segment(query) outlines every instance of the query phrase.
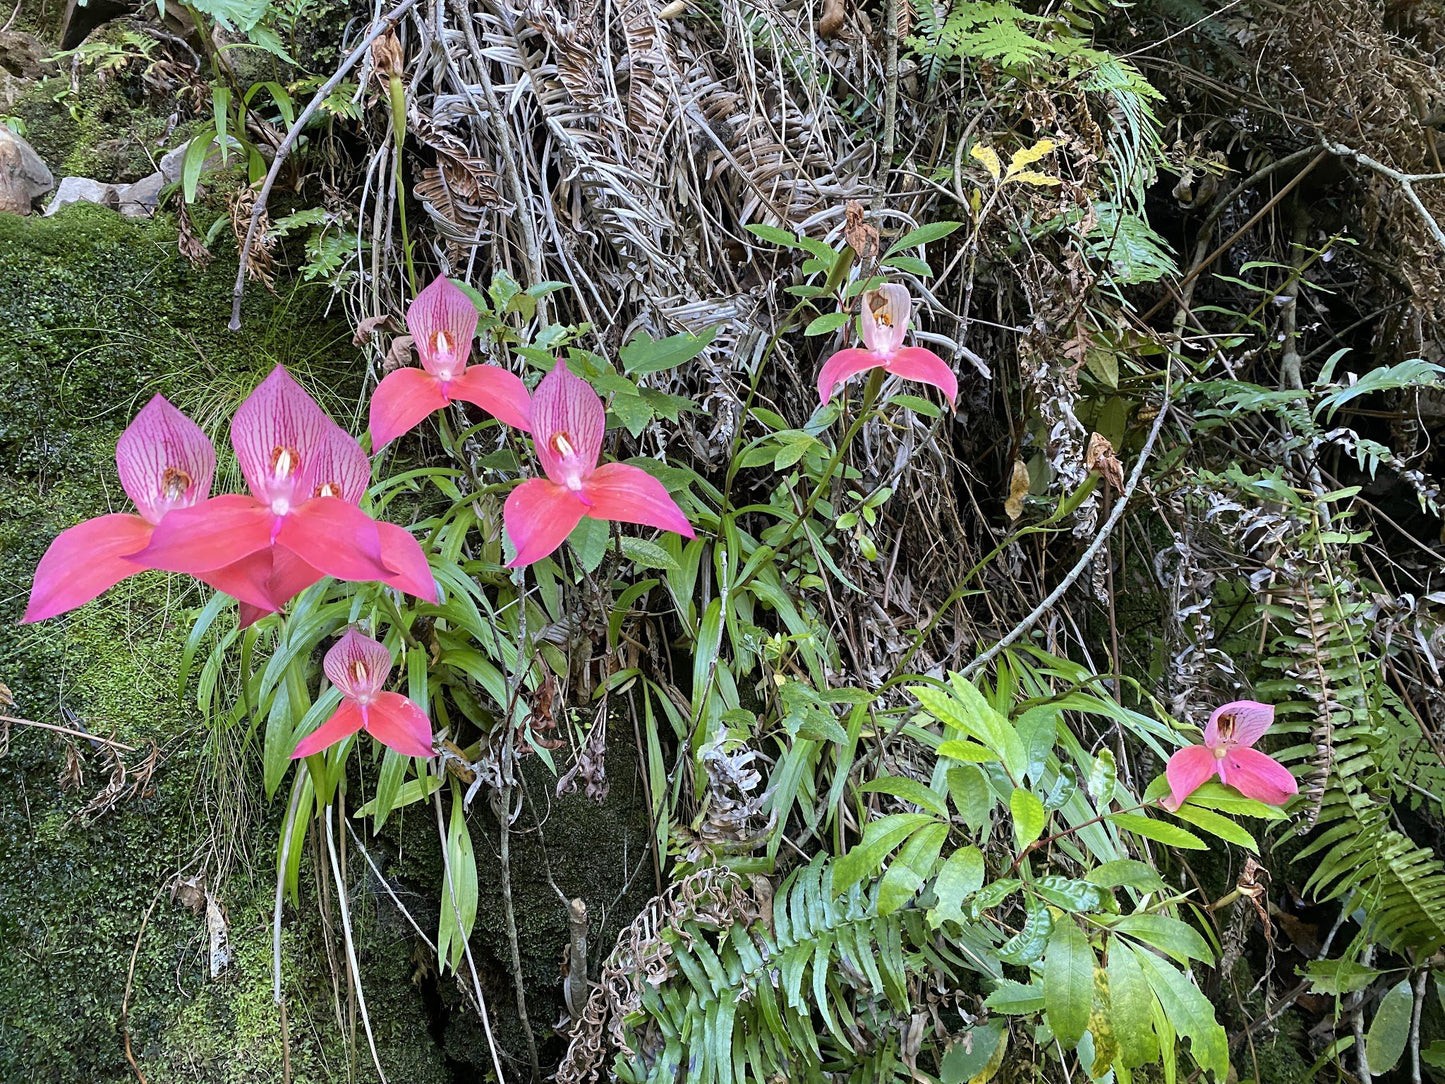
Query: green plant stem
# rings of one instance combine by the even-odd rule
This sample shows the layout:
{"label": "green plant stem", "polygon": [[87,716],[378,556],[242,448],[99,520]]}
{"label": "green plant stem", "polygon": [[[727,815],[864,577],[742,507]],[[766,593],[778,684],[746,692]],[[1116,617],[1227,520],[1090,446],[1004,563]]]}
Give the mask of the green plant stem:
{"label": "green plant stem", "polygon": [[411,246],[409,240],[405,205],[406,193],[401,164],[406,131],[405,90],[400,75],[392,75],[389,79],[389,95],[394,142],[393,167],[399,224],[401,232],[404,261],[412,297],[418,292],[418,283],[413,262]]}

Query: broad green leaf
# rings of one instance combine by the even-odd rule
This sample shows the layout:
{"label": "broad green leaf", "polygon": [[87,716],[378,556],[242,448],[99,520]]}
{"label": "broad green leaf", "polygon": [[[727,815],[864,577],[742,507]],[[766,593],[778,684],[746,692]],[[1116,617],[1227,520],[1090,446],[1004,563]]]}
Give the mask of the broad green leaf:
{"label": "broad green leaf", "polygon": [[954,804],[965,823],[978,832],[988,820],[994,803],[993,795],[983,772],[971,764],[950,767],[946,774],[947,785]]}
{"label": "broad green leaf", "polygon": [[451,813],[447,830],[446,847],[447,864],[450,871],[450,880],[443,874],[438,942],[438,957],[440,968],[450,967],[454,973],[460,963],[476,917],[478,901],[478,882],[476,861],[470,834],[465,824],[464,807],[459,784],[453,779]]}
{"label": "broad green leaf", "polygon": [[911,834],[928,825],[938,824],[933,814],[909,813],[888,815],[869,822],[865,828],[862,840],[833,863],[833,885],[835,893],[842,894],[865,878],[871,876],[881,867],[883,860]]}
{"label": "broad green leaf", "polygon": [[963,223],[956,221],[940,221],[926,224],[910,231],[896,241],[885,254],[886,258],[907,249],[913,248],[947,236],[961,227]]}
{"label": "broad green leaf", "polygon": [[715,339],[717,327],[710,327],[698,335],[684,334],[675,335],[655,340],[641,333],[637,334],[622,347],[618,355],[624,370],[629,374],[644,374],[673,368],[699,355]]}
{"label": "broad green leaf", "polygon": [[1308,961],[1304,966],[1304,975],[1311,981],[1310,992],[1337,996],[1363,990],[1384,972],[1353,961],[1342,959]]}
{"label": "broad green leaf", "polygon": [[948,810],[945,800],[923,783],[906,777],[888,776],[871,780],[858,788],[861,793],[883,793],[930,811],[941,817],[947,818]]}
{"label": "broad green leaf", "polygon": [[804,336],[817,336],[830,333],[848,324],[852,317],[849,312],[835,312],[821,315],[812,320],[804,330]]}
{"label": "broad green leaf", "polygon": [[1153,1027],[1153,994],[1132,951],[1126,944],[1114,940],[1110,945],[1107,971],[1113,1028],[1121,1064],[1128,1069],[1154,1062],[1158,1057],[1158,1046]]}
{"label": "broad green leaf", "polygon": [[1114,756],[1111,750],[1105,748],[1096,757],[1087,782],[1087,789],[1097,808],[1102,811],[1107,808],[1114,796],[1117,778],[1117,770]]}
{"label": "broad green leaf", "polygon": [[948,825],[934,822],[914,832],[891,862],[880,882],[877,899],[877,911],[880,916],[887,916],[909,901],[922,885],[935,871],[942,845],[948,834]]}
{"label": "broad green leaf", "polygon": [[795,249],[802,247],[795,235],[788,231],[770,225],[756,224],[746,224],[743,228],[762,240],[788,248]]}
{"label": "broad green leaf", "polygon": [[1016,788],[1010,797],[1010,810],[1013,821],[1015,841],[1020,851],[1038,839],[1042,833],[1046,822],[1046,814],[1040,799],[1031,792],[1022,788]]}
{"label": "broad green leaf", "polygon": [[960,1040],[956,1041],[942,1060],[939,1079],[942,1084],[970,1084],[983,1074],[1002,1043],[1006,1044],[1007,1024],[1001,1020],[991,1020],[986,1024],[970,1028]]}
{"label": "broad green leaf", "polygon": [[1366,1061],[1371,1073],[1377,1075],[1391,1071],[1399,1061],[1408,1043],[1414,1000],[1409,979],[1402,979],[1388,991],[1380,1003],[1366,1035],[1365,1044]]}
{"label": "broad green leaf", "polygon": [[1073,920],[1066,917],[1054,925],[1044,957],[1042,973],[1045,1009],[1047,1020],[1056,1037],[1068,1048],[1076,1045],[1087,1027],[1093,997],[1095,957],[1088,940]]}
{"label": "broad green leaf", "polygon": [[640,567],[668,571],[680,570],[680,565],[670,553],[660,545],[649,540],[623,535],[621,541],[621,548],[624,555]]}
{"label": "broad green leaf", "polygon": [[941,743],[937,751],[940,756],[955,760],[973,763],[986,763],[999,760],[998,755],[986,747],[974,741],[955,739],[950,739]]}
{"label": "broad green leaf", "polygon": [[1197,806],[1192,806],[1187,802],[1173,812],[1174,816],[1226,841],[1243,847],[1253,853],[1258,853],[1258,846],[1252,834],[1225,816]]}
{"label": "broad green leaf", "polygon": [[1146,863],[1131,859],[1115,859],[1101,864],[1085,874],[1085,879],[1106,888],[1127,887],[1142,891],[1155,891],[1165,889],[1165,884],[1157,871]]}
{"label": "broad green leaf", "polygon": [[1077,912],[1094,911],[1100,909],[1107,895],[1104,889],[1097,885],[1084,880],[1073,879],[1057,875],[1048,875],[1036,879],[1030,886],[1048,902],[1067,911]]}
{"label": "broad green leaf", "polygon": [[1057,735],[1058,712],[1055,707],[1031,708],[1018,719],[1017,731],[1025,752],[1024,775],[1036,784],[1048,763]]}
{"label": "broad green leaf", "polygon": [[1198,932],[1181,920],[1162,914],[1142,913],[1121,918],[1111,927],[1114,932],[1126,934],[1173,957],[1186,967],[1191,959],[1211,964],[1214,958],[1208,944]]}
{"label": "broad green leaf", "polygon": [[596,571],[605,555],[609,538],[609,526],[607,521],[584,516],[568,536],[568,542],[583,569],[588,573]]}
{"label": "broad green leaf", "polygon": [[934,882],[933,890],[938,902],[928,913],[928,923],[935,929],[944,922],[962,923],[965,919],[960,906],[982,887],[985,876],[985,863],[981,852],[976,846],[967,846],[955,850],[944,863]]}
{"label": "broad green leaf", "polygon": [[1146,981],[1153,990],[1162,1007],[1164,1020],[1178,1033],[1189,1038],[1193,1057],[1200,1066],[1223,1081],[1228,1071],[1228,1045],[1224,1030],[1216,1021],[1212,1005],[1190,978],[1164,959],[1148,952],[1137,952],[1133,954],[1144,972]]}
{"label": "broad green leaf", "polygon": [[1209,847],[1205,842],[1186,830],[1160,820],[1135,814],[1115,813],[1108,820],[1118,827],[1168,846],[1197,850],[1205,850]]}
{"label": "broad green leaf", "polygon": [[1000,982],[984,1001],[986,1006],[1001,1014],[1020,1015],[1040,1011],[1044,1006],[1044,996],[1038,986],[1005,979]]}
{"label": "broad green leaf", "polygon": [[1051,939],[1054,926],[1052,914],[1046,904],[1031,895],[1025,903],[1026,916],[1023,928],[996,950],[1000,960],[1019,966],[1027,966],[1038,960],[1044,953]]}
{"label": "broad green leaf", "polygon": [[1077,791],[1078,787],[1077,773],[1071,764],[1062,764],[1056,779],[1043,799],[1043,806],[1046,812],[1054,812],[1064,808]]}

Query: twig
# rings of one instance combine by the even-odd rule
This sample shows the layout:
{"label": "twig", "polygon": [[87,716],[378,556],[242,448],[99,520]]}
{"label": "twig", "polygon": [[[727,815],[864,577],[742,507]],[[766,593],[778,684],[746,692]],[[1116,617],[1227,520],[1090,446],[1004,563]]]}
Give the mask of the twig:
{"label": "twig", "polygon": [[1124,512],[1141,478],[1170,407],[1172,368],[1172,356],[1165,377],[1164,400],[1124,489],[1097,535],[1071,570],[1056,587],[1021,621],[1011,631],[962,669],[961,676],[967,678],[984,667],[1006,648],[1023,636],[1055,605],[1082,574],[1105,544]]}
{"label": "twig", "polygon": [[141,1084],[148,1084],[147,1078],[140,1068],[132,1052],[129,1031],[127,1026],[129,997],[132,990],[134,972],[142,939],[150,917],[165,887],[164,881],[156,892],[150,904],[144,913],[129,963],[126,984],[122,1001],[120,1023],[123,1039],[124,1054]]}
{"label": "twig", "polygon": [[99,737],[85,731],[66,727],[55,724],[36,721],[8,715],[0,714],[0,722],[31,726],[85,739],[93,743],[107,746],[125,752],[136,752],[134,747],[109,739]]}
{"label": "twig", "polygon": [[1422,969],[1416,977],[1414,988],[1414,998],[1409,1038],[1409,1047],[1411,1058],[1411,1084],[1421,1084],[1422,1078],[1420,1051],[1420,1027],[1428,973],[1427,969]]}
{"label": "twig", "polygon": [[290,127],[278,148],[254,203],[245,239],[238,256],[238,270],[233,292],[233,306],[229,329],[238,332],[241,327],[240,314],[249,254],[271,190],[283,164],[293,149],[303,129],[315,113],[351,70],[366,54],[373,42],[390,28],[390,24],[416,4],[418,0],[402,0],[388,14],[374,24],[370,31],[345,59],[329,80],[322,86]]}
{"label": "twig", "polygon": [[1441,248],[1445,251],[1445,232],[1420,198],[1414,187],[1417,182],[1445,180],[1445,173],[1421,174],[1405,174],[1367,155],[1341,144],[1325,141],[1322,146],[1329,152],[1339,157],[1350,159],[1395,182],[1400,186],[1409,200],[1423,218],[1428,229]]}

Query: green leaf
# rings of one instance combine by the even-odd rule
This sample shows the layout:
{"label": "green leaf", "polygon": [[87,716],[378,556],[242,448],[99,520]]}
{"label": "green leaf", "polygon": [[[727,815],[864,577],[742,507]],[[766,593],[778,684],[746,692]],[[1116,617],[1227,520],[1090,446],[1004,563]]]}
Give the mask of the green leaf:
{"label": "green leaf", "polygon": [[568,542],[582,567],[588,573],[596,571],[605,555],[609,538],[609,526],[607,521],[584,516],[568,536]]}
{"label": "green leaf", "polygon": [[797,249],[802,247],[795,235],[788,231],[770,225],[756,224],[746,224],[743,228],[760,239],[786,248]]}
{"label": "green leaf", "polygon": [[968,1029],[960,1040],[955,1043],[941,1061],[939,1081],[943,1084],[968,1084],[986,1069],[998,1048],[1006,1030],[1006,1023],[1001,1020],[992,1020],[985,1024]]}
{"label": "green leaf", "polygon": [[1044,1006],[1044,997],[1042,991],[1036,986],[1005,979],[1000,981],[984,1002],[987,1007],[1002,1014],[1013,1015],[1023,1015],[1041,1010]]}
{"label": "green leaf", "polygon": [[1163,821],[1135,814],[1117,813],[1107,818],[1115,825],[1130,832],[1169,846],[1197,850],[1205,850],[1209,848],[1206,843],[1188,831]]}
{"label": "green leaf", "polygon": [[1363,990],[1384,972],[1349,960],[1340,959],[1336,960],[1317,960],[1306,962],[1303,974],[1311,981],[1310,992],[1337,996]]}
{"label": "green leaf", "polygon": [[1016,788],[1010,797],[1010,810],[1013,821],[1015,839],[1017,847],[1020,851],[1038,839],[1042,833],[1046,822],[1046,814],[1040,799],[1031,792],[1022,788]]}
{"label": "green leaf", "polygon": [[955,221],[939,221],[926,224],[910,231],[896,241],[885,254],[885,258],[907,249],[920,246],[949,235],[961,227],[963,223]]}
{"label": "green leaf", "polygon": [[805,336],[817,336],[830,333],[848,324],[852,317],[849,312],[834,312],[818,316],[809,323],[803,332]]}
{"label": "green leaf", "polygon": [[1145,863],[1131,859],[1115,859],[1103,863],[1085,874],[1085,879],[1106,888],[1128,887],[1141,891],[1155,891],[1166,887],[1157,870]]}
{"label": "green leaf", "polygon": [[872,780],[859,787],[860,793],[880,793],[887,794],[932,812],[938,816],[946,818],[948,813],[946,802],[930,788],[917,780],[903,777],[888,776]]}
{"label": "green leaf", "polygon": [[1032,881],[1032,888],[1048,902],[1066,911],[1077,912],[1095,911],[1101,908],[1107,895],[1104,889],[1091,882],[1054,875],[1048,875]]}
{"label": "green leaf", "polygon": [[986,747],[974,741],[952,739],[941,742],[936,753],[942,757],[972,763],[986,763],[999,761],[998,755]]}
{"label": "green leaf", "polygon": [[1200,1066],[1223,1081],[1228,1071],[1228,1043],[1224,1030],[1216,1021],[1212,1005],[1190,978],[1162,958],[1147,952],[1135,952],[1134,957],[1144,971],[1146,981],[1155,993],[1163,1010],[1162,1016],[1174,1030],[1190,1039],[1192,1056]]}
{"label": "green leaf", "polygon": [[476,861],[471,839],[465,823],[464,806],[459,784],[453,779],[451,812],[446,838],[446,855],[450,873],[450,885],[444,871],[441,895],[441,908],[438,935],[438,952],[439,966],[444,969],[449,966],[455,972],[460,963],[476,917],[478,901],[478,882]]}
{"label": "green leaf", "polygon": [[1055,925],[1044,956],[1042,974],[1046,1018],[1056,1037],[1069,1048],[1077,1044],[1086,1029],[1093,997],[1095,956],[1088,940],[1073,920],[1066,918]]}
{"label": "green leaf", "polygon": [[890,914],[911,900],[926,879],[934,875],[943,842],[947,838],[948,826],[942,823],[932,823],[914,832],[892,861],[880,882],[877,898],[877,910],[880,917]]}
{"label": "green leaf", "polygon": [[668,571],[680,571],[680,564],[669,552],[660,545],[649,540],[624,535],[621,540],[621,548],[624,555],[642,568],[657,569]]}
{"label": "green leaf", "polygon": [[1088,778],[1087,789],[1097,808],[1101,810],[1106,809],[1113,798],[1117,780],[1117,769],[1114,756],[1111,750],[1104,748],[1097,756]]}
{"label": "green leaf", "polygon": [[1111,928],[1114,932],[1128,935],[1151,947],[1170,955],[1186,966],[1191,959],[1209,964],[1213,962],[1213,954],[1204,938],[1195,930],[1181,920],[1161,914],[1141,913],[1120,918]]}
{"label": "green leaf", "polygon": [[1057,735],[1058,709],[1050,707],[1030,709],[1021,716],[1017,724],[1017,731],[1025,752],[1025,766],[1024,775],[1036,784],[1048,763]]}
{"label": "green leaf", "polygon": [[713,342],[718,328],[714,325],[698,335],[681,334],[655,340],[641,333],[637,334],[621,348],[619,355],[624,371],[630,374],[645,374],[674,368],[697,356]]}
{"label": "green leaf", "polygon": [[1131,949],[1126,945],[1116,941],[1110,946],[1107,970],[1113,1029],[1118,1047],[1120,1063],[1127,1069],[1152,1063],[1159,1057],[1158,1045],[1153,1028],[1153,996],[1140,966]]}
{"label": "green leaf", "polygon": [[1388,991],[1382,1000],[1366,1035],[1365,1046],[1366,1061],[1371,1073],[1377,1075],[1385,1073],[1394,1068],[1403,1054],[1408,1041],[1414,1000],[1409,979],[1402,979]]}
{"label": "green leaf", "polygon": [[931,814],[910,813],[888,815],[869,822],[865,828],[862,840],[833,863],[833,886],[835,894],[842,894],[865,878],[875,874],[885,858],[908,837],[919,829],[938,822]]}
{"label": "green leaf", "polygon": [[1035,897],[1030,896],[1025,903],[1026,918],[1022,929],[997,949],[999,959],[1018,966],[1029,966],[1041,957],[1050,941],[1054,926],[1052,914],[1047,905]]}
{"label": "green leaf", "polygon": [[1172,811],[1174,816],[1226,841],[1243,847],[1253,853],[1258,853],[1258,846],[1252,834],[1225,816],[1197,806],[1192,806],[1187,802],[1176,811]]}
{"label": "green leaf", "polygon": [[949,793],[958,812],[968,826],[976,831],[980,831],[988,819],[994,803],[994,799],[984,773],[974,765],[960,765],[948,769],[946,776]]}
{"label": "green leaf", "polygon": [[955,850],[944,863],[932,887],[938,903],[928,912],[928,922],[933,929],[945,922],[960,924],[965,920],[960,906],[982,887],[985,876],[985,865],[983,855],[977,847],[967,846]]}

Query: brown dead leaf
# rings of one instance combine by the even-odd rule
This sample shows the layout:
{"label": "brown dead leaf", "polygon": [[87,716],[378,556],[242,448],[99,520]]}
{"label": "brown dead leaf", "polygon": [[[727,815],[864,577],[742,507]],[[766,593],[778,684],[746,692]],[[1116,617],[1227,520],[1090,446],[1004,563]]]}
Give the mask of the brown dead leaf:
{"label": "brown dead leaf", "polygon": [[846,11],[845,0],[825,0],[823,12],[817,24],[819,36],[825,39],[833,39],[840,34],[846,21]]}
{"label": "brown dead leaf", "polygon": [[866,221],[863,205],[857,201],[850,201],[846,204],[844,233],[846,241],[860,259],[870,259],[878,254],[880,247],[880,237],[878,229]]}
{"label": "brown dead leaf", "polygon": [[401,335],[393,339],[383,362],[383,372],[388,373],[409,364],[414,344],[413,338],[409,335]]}
{"label": "brown dead leaf", "polygon": [[1014,459],[1009,486],[1009,495],[1005,503],[1005,510],[1010,522],[1014,522],[1022,515],[1025,499],[1031,487],[1031,478],[1027,467],[1022,459]]}
{"label": "brown dead leaf", "polygon": [[1099,473],[1106,484],[1115,492],[1122,492],[1124,485],[1122,465],[1117,458],[1111,443],[1102,434],[1095,432],[1090,437],[1085,454],[1085,465],[1087,469]]}
{"label": "brown dead leaf", "polygon": [[391,321],[390,313],[366,318],[360,321],[353,336],[352,345],[356,347],[366,346],[378,332],[387,329]]}

